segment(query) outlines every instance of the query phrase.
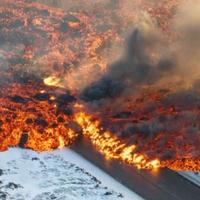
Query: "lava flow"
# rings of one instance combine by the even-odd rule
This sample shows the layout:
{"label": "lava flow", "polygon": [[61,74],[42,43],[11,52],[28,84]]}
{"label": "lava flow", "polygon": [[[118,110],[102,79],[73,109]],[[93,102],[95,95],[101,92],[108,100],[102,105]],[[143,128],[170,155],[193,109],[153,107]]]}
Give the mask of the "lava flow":
{"label": "lava flow", "polygon": [[[179,32],[175,27],[179,6],[185,0],[174,0],[156,1],[139,0],[132,2],[128,0],[120,1],[103,0],[98,6],[87,3],[81,9],[78,3],[70,3],[65,10],[38,3],[44,0],[27,1],[23,0],[2,0],[0,4],[0,128],[0,151],[6,150],[10,147],[15,146],[32,149],[36,151],[48,151],[70,145],[83,137],[87,138],[97,150],[110,160],[116,160],[135,166],[139,169],[151,169],[165,167],[178,170],[200,171],[200,103],[200,75],[198,70],[199,56],[195,54],[199,51],[197,30],[192,27],[192,37],[196,36],[196,41],[191,40],[191,34],[182,24]],[[119,58],[122,53],[121,48],[125,42],[128,33],[132,33],[127,43],[124,57]]]}
{"label": "lava flow", "polygon": [[[70,121],[71,116],[71,112],[70,108],[67,108],[67,104],[74,101],[74,97],[67,94],[61,94],[56,97],[51,94],[51,89],[43,86],[40,91],[40,86],[32,84],[26,84],[26,88],[22,85],[18,84],[14,84],[11,86],[7,85],[1,88],[1,96],[0,100],[1,104],[0,111],[1,119],[0,123],[1,129],[1,133],[0,138],[1,142],[0,146],[0,150],[6,150],[10,146],[14,146],[18,145],[21,138],[23,134],[28,134],[28,140],[24,141],[26,147],[39,151],[51,150],[56,148],[62,145],[61,138],[64,142],[64,145],[70,145],[77,137],[79,135],[69,128],[67,122]],[[7,94],[7,95],[2,98],[3,94]],[[48,88],[48,93],[44,90]],[[58,102],[55,105],[55,99]]]}
{"label": "lava flow", "polygon": [[79,112],[81,113],[76,114],[75,118],[77,122],[81,125],[83,131],[83,135],[89,138],[94,146],[108,159],[116,159],[127,163],[135,166],[139,169],[144,168],[148,169],[152,169],[160,167],[160,162],[158,159],[150,160],[142,154],[135,153],[135,145],[128,145],[115,136],[110,132],[101,130],[100,126],[100,122],[96,121],[92,121],[90,116],[84,113]]}

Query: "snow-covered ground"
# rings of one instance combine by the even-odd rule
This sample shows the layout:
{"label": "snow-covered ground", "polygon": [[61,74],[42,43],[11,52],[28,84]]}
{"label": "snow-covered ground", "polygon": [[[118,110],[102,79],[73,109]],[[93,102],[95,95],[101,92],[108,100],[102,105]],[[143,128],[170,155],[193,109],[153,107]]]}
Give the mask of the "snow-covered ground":
{"label": "snow-covered ground", "polygon": [[72,151],[67,149],[52,152],[38,153],[28,150],[14,148],[0,154],[0,200],[140,200],[140,197],[129,190],[109,176],[93,165]]}
{"label": "snow-covered ground", "polygon": [[186,172],[179,172],[179,174],[187,179],[200,187],[200,173]]}

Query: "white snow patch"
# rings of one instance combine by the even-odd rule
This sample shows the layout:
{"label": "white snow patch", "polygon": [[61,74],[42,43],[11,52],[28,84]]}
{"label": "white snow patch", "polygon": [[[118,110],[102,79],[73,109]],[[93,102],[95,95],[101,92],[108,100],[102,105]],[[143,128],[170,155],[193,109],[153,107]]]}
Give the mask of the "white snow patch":
{"label": "white snow patch", "polygon": [[99,168],[94,165],[90,162],[86,160],[81,156],[75,152],[69,149],[63,149],[61,150],[53,152],[57,155],[59,155],[63,157],[61,158],[68,160],[68,161],[77,165],[89,172],[105,185],[107,187],[122,194],[125,198],[127,200],[143,200],[143,198],[138,195],[127,188],[110,176],[104,172]]}
{"label": "white snow patch", "polygon": [[180,175],[192,182],[198,186],[200,186],[200,173],[186,172],[179,172]]}
{"label": "white snow patch", "polygon": [[[3,200],[78,200],[140,200],[140,197],[129,190],[109,176],[74,152],[68,149],[59,150],[53,152],[39,153],[29,150],[13,148],[5,152],[0,152],[0,199]],[[1,174],[1,170],[3,170],[3,174]]]}

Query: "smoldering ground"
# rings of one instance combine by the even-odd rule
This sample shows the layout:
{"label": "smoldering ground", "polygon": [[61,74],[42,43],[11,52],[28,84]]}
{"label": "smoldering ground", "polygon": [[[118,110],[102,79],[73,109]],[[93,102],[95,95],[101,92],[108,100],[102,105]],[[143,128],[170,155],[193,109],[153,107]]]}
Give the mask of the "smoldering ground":
{"label": "smoldering ground", "polygon": [[[86,88],[81,95],[82,99],[86,101],[100,100],[106,98],[114,98],[120,95],[126,91],[131,89],[134,90],[136,86],[147,84],[151,84],[167,73],[172,70],[173,66],[175,66],[175,60],[172,58],[169,59],[164,57],[158,61],[154,61],[151,57],[153,53],[151,49],[153,45],[161,45],[161,41],[160,41],[155,38],[144,38],[141,34],[140,30],[135,29],[128,40],[125,55],[123,58],[115,62],[108,67],[108,72],[98,81],[93,84],[93,85]],[[152,53],[151,56],[147,54]]]}
{"label": "smoldering ground", "polygon": [[[125,96],[131,97],[139,88],[146,86],[156,86],[163,80],[166,86],[177,78],[184,82],[185,87],[192,85],[197,88],[197,85],[200,71],[199,70],[200,28],[200,19],[198,16],[199,6],[196,7],[194,13],[193,9],[196,4],[193,0],[193,3],[190,2],[190,9],[188,9],[188,2],[181,3],[174,14],[174,19],[170,21],[170,24],[168,28],[167,34],[161,31],[156,22],[149,14],[145,13],[145,17],[141,17],[128,38],[125,43],[124,53],[118,61],[115,61],[109,65],[106,74],[98,80],[86,87],[85,88],[80,95],[83,100],[87,102],[97,103],[110,101],[112,107],[114,101]],[[172,34],[174,38],[168,38],[168,31]]]}
{"label": "smoldering ground", "polygon": [[[200,48],[200,20],[198,12],[200,7],[192,8],[197,4],[193,3],[188,10],[188,2],[180,5],[179,9],[176,10],[175,17],[170,23],[167,32],[162,32],[154,19],[147,13],[143,13],[139,21],[133,29],[124,45],[124,52],[118,60],[108,65],[107,72],[96,81],[86,87],[80,92],[80,97],[88,106],[89,112],[94,112],[100,116],[103,128],[108,130],[123,138],[128,138],[129,143],[135,143],[142,149],[146,148],[147,143],[158,136],[160,132],[162,136],[152,151],[154,156],[156,151],[162,152],[158,157],[163,160],[170,159],[173,155],[181,153],[181,146],[186,144],[191,145],[191,155],[199,157],[198,142],[194,143],[193,140],[198,141],[200,130],[198,108],[199,110],[200,74],[199,66],[200,56],[199,50]],[[170,140],[178,148],[175,150],[169,150],[169,154],[163,150],[168,144]],[[151,151],[148,147],[146,153],[150,155]],[[159,96],[156,100],[155,96]],[[172,138],[176,135],[176,139]]]}

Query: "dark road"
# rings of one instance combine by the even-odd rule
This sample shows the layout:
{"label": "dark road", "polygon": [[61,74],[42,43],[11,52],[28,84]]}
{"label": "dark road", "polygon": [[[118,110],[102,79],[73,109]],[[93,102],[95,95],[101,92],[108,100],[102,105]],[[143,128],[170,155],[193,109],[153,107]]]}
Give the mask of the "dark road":
{"label": "dark road", "polygon": [[168,169],[160,169],[152,171],[144,170],[138,170],[131,166],[115,161],[110,161],[106,160],[100,153],[95,150],[87,139],[83,139],[76,143],[72,148],[76,152],[100,168],[108,174],[136,193],[142,197],[147,200],[200,200],[200,188],[193,184],[188,181],[181,176],[174,172]]}

